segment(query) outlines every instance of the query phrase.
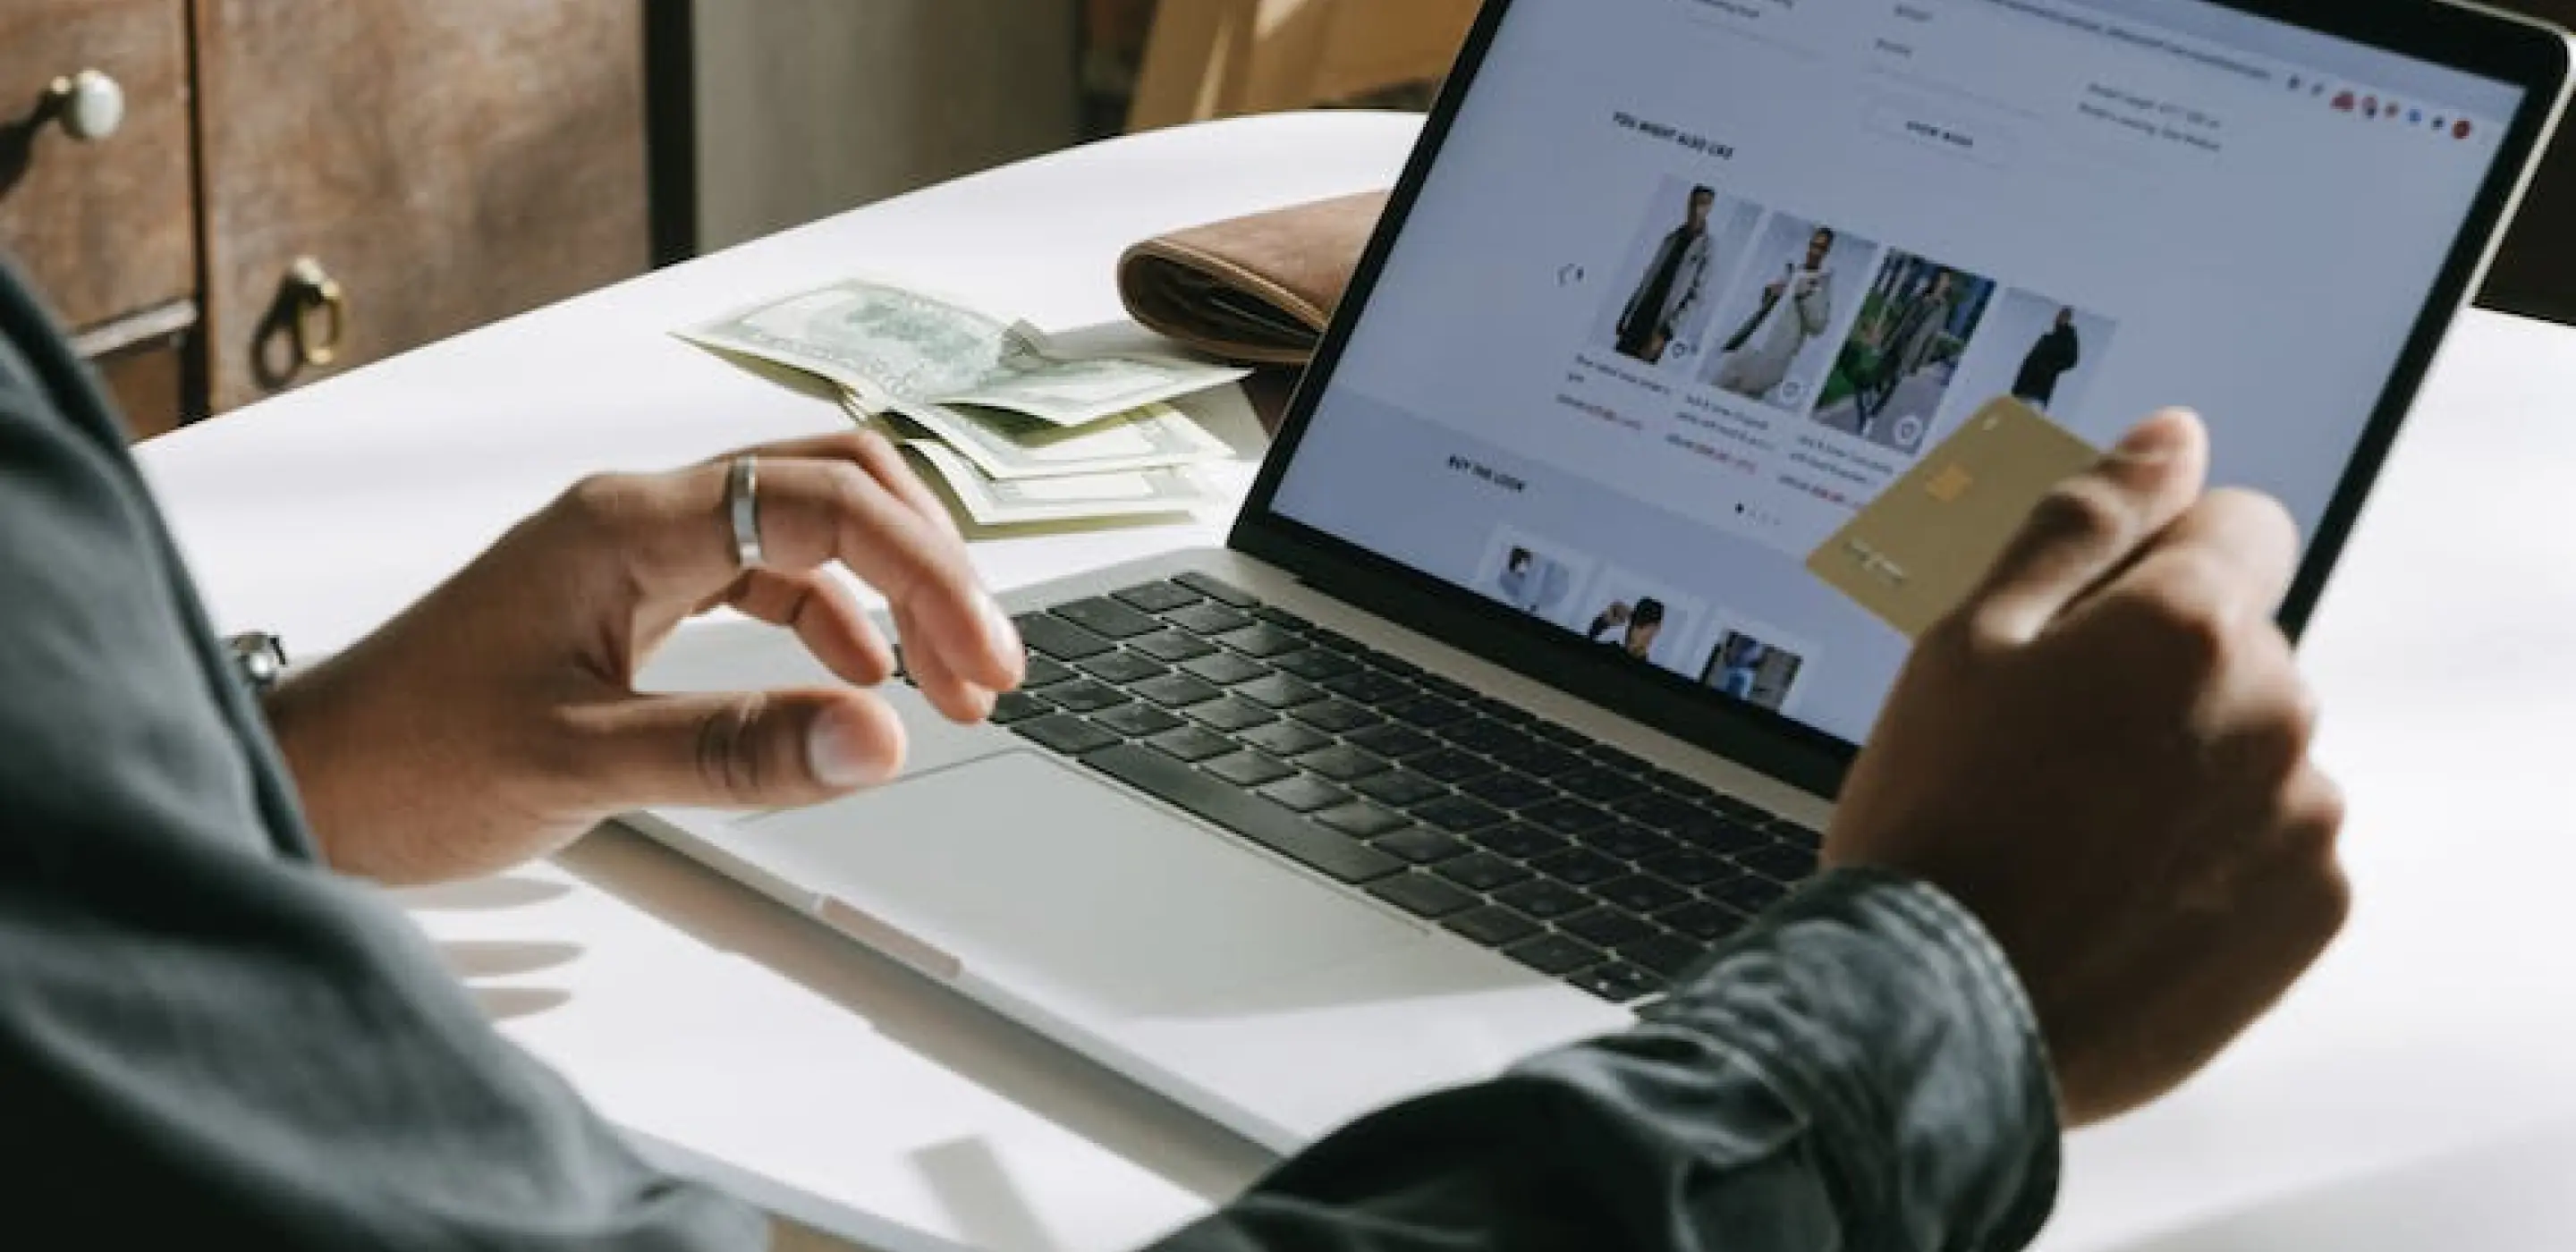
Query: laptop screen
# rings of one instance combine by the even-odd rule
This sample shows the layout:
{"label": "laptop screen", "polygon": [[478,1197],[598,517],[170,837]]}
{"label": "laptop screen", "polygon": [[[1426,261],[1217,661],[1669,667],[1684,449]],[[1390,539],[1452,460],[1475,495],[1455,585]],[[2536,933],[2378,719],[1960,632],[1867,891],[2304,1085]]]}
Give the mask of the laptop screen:
{"label": "laptop screen", "polygon": [[1905,659],[1908,640],[1806,569],[1807,556],[1988,401],[2014,395],[2100,448],[2160,406],[2193,406],[2212,428],[2215,480],[2276,494],[2311,533],[2331,502],[2524,102],[2521,88],[2193,0],[1515,0],[1503,21],[1273,498],[1276,513],[1693,683],[1851,743],[1865,738]]}

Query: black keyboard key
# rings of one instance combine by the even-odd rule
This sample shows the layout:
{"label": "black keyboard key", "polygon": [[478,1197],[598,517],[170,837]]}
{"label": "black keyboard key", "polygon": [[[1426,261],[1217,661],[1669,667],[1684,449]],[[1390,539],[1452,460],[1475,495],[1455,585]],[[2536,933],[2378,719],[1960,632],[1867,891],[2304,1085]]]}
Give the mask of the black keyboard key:
{"label": "black keyboard key", "polygon": [[1235,694],[1272,709],[1285,711],[1324,699],[1324,693],[1312,686],[1281,674],[1270,675],[1235,686]]}
{"label": "black keyboard key", "polygon": [[1550,784],[1521,775],[1509,773],[1493,773],[1460,785],[1463,792],[1487,803],[1509,810],[1524,809],[1556,797],[1558,793]]}
{"label": "black keyboard key", "polygon": [[1740,873],[1733,877],[1701,889],[1702,896],[1750,915],[1758,915],[1789,895],[1790,888],[1773,880],[1748,873]]}
{"label": "black keyboard key", "polygon": [[1540,722],[1533,725],[1531,729],[1538,737],[1558,746],[1577,751],[1590,747],[1594,743],[1589,737],[1561,725],[1548,722]]}
{"label": "black keyboard key", "polygon": [[1260,607],[1262,602],[1259,598],[1212,576],[1194,572],[1178,576],[1173,581],[1181,586],[1236,609],[1251,609]]}
{"label": "black keyboard key", "polygon": [[1079,676],[1075,670],[1042,655],[1033,654],[1026,657],[1025,677],[1022,686],[1024,690],[1035,691],[1063,682],[1071,681]]}
{"label": "black keyboard key", "polygon": [[1593,907],[1593,901],[1585,894],[1566,885],[1541,879],[1527,882],[1494,894],[1496,901],[1538,920],[1545,921],[1580,913]]}
{"label": "black keyboard key", "polygon": [[1088,714],[1115,707],[1128,701],[1128,695],[1116,689],[1095,681],[1080,680],[1051,688],[1047,697],[1050,702],[1069,711]]}
{"label": "black keyboard key", "polygon": [[1475,943],[1491,948],[1498,948],[1519,942],[1538,933],[1540,929],[1537,923],[1509,909],[1494,904],[1448,918],[1443,923],[1447,929]]}
{"label": "black keyboard key", "polygon": [[1528,940],[1505,949],[1504,955],[1541,974],[1553,977],[1565,977],[1604,963],[1607,954],[1568,936],[1551,934]]}
{"label": "black keyboard key", "polygon": [[1613,905],[1633,913],[1650,914],[1689,903],[1693,899],[1692,892],[1649,875],[1635,874],[1592,888],[1593,893]]}
{"label": "black keyboard key", "polygon": [[1159,662],[1133,652],[1121,651],[1093,658],[1082,663],[1080,668],[1095,678],[1114,685],[1127,686],[1169,673],[1168,668]]}
{"label": "black keyboard key", "polygon": [[1642,919],[1614,909],[1597,908],[1557,923],[1560,930],[1599,947],[1608,948],[1643,939],[1656,933],[1655,929]]}
{"label": "black keyboard key", "polygon": [[1533,740],[1524,746],[1498,749],[1486,754],[1506,768],[1538,778],[1551,779],[1589,766],[1583,757],[1555,746]]}
{"label": "black keyboard key", "polygon": [[1368,662],[1379,669],[1406,679],[1418,679],[1428,675],[1422,667],[1395,655],[1372,650],[1366,654]]}
{"label": "black keyboard key", "polygon": [[1189,635],[1174,631],[1164,632],[1130,641],[1127,646],[1134,651],[1169,664],[1176,664],[1202,658],[1216,653],[1218,649],[1213,645]]}
{"label": "black keyboard key", "polygon": [[1115,598],[1138,610],[1149,613],[1164,613],[1198,603],[1204,598],[1199,594],[1170,582],[1159,582],[1129,588],[1115,593]]}
{"label": "black keyboard key", "polygon": [[1054,708],[1040,697],[1030,694],[1014,692],[1004,694],[997,699],[990,721],[993,725],[1005,727],[1046,715]]}
{"label": "black keyboard key", "polygon": [[1452,701],[1430,696],[1420,696],[1389,704],[1383,710],[1390,718],[1419,728],[1435,730],[1473,716],[1466,708]]}
{"label": "black keyboard key", "polygon": [[1313,628],[1313,624],[1301,616],[1275,606],[1264,606],[1254,611],[1255,618],[1264,623],[1298,634],[1305,634]]}
{"label": "black keyboard key", "polygon": [[1715,794],[1703,785],[1685,776],[1669,770],[1658,768],[1646,775],[1647,779],[1661,789],[1682,797],[1695,799]]}
{"label": "black keyboard key", "polygon": [[1645,788],[1638,780],[1597,765],[1560,775],[1550,780],[1561,789],[1591,801],[1607,803],[1633,798]]}
{"label": "black keyboard key", "polygon": [[1303,706],[1290,715],[1302,723],[1328,733],[1348,734],[1383,723],[1380,715],[1341,700],[1329,700],[1321,703]]}
{"label": "black keyboard key", "polygon": [[1214,641],[1226,647],[1255,658],[1280,657],[1309,647],[1302,638],[1294,633],[1263,623],[1255,623],[1241,629],[1213,636]]}
{"label": "black keyboard key", "polygon": [[1149,704],[1130,703],[1094,714],[1094,720],[1099,724],[1131,739],[1147,739],[1173,730],[1184,725],[1182,719]]}
{"label": "black keyboard key", "polygon": [[1775,819],[1769,823],[1765,829],[1778,840],[1807,850],[1812,853],[1820,853],[1823,840],[1822,834],[1810,828],[1782,819]]}
{"label": "black keyboard key", "polygon": [[1613,810],[1634,821],[1651,828],[1668,831],[1703,817],[1699,809],[1675,796],[1662,792],[1647,792],[1630,796],[1613,804]]}
{"label": "black keyboard key", "polygon": [[1490,697],[1479,697],[1474,706],[1484,715],[1514,727],[1526,728],[1535,724],[1539,719],[1533,714],[1524,709]]}
{"label": "black keyboard key", "polygon": [[1561,799],[1526,809],[1521,815],[1524,820],[1557,834],[1574,837],[1580,837],[1613,825],[1618,820],[1601,809],[1570,799]]}
{"label": "black keyboard key", "polygon": [[1349,838],[1320,827],[1269,802],[1155,752],[1131,746],[1120,746],[1094,753],[1085,760],[1094,767],[1153,796],[1336,879],[1356,886],[1402,872],[1403,862]]}
{"label": "black keyboard key", "polygon": [[1276,715],[1249,702],[1228,698],[1221,700],[1195,705],[1186,710],[1188,716],[1220,732],[1235,733],[1277,721]]}
{"label": "black keyboard key", "polygon": [[1480,852],[1450,860],[1439,866],[1437,871],[1441,876],[1477,892],[1488,894],[1530,880],[1534,874],[1525,867],[1491,854]]}
{"label": "black keyboard key", "polygon": [[1706,944],[1713,945],[1731,936],[1748,924],[1751,918],[1741,911],[1723,904],[1702,900],[1657,914],[1655,919],[1659,924],[1688,938]]}
{"label": "black keyboard key", "polygon": [[1598,763],[1630,776],[1642,778],[1653,774],[1657,767],[1617,747],[1604,743],[1596,743],[1585,749],[1585,754]]}
{"label": "black keyboard key", "polygon": [[1815,875],[1819,867],[1818,854],[1801,847],[1776,844],[1770,846],[1736,854],[1731,858],[1740,866],[1782,883],[1799,883]]}
{"label": "black keyboard key", "polygon": [[1024,643],[1030,651],[1063,662],[1077,662],[1112,651],[1113,646],[1106,638],[1063,619],[1046,614],[1028,614],[1014,620]]}
{"label": "black keyboard key", "polygon": [[1272,674],[1268,668],[1233,654],[1218,652],[1183,664],[1181,668],[1190,675],[1221,686],[1230,686],[1268,677]]}
{"label": "black keyboard key", "polygon": [[1286,758],[1295,757],[1330,745],[1330,738],[1307,727],[1291,722],[1280,722],[1243,732],[1239,737],[1244,743],[1276,756]]}
{"label": "black keyboard key", "polygon": [[1531,743],[1530,737],[1521,731],[1487,716],[1482,717],[1444,729],[1443,734],[1454,744],[1485,755],[1525,748]]}
{"label": "black keyboard key", "polygon": [[1436,781],[1456,785],[1494,773],[1498,768],[1484,759],[1456,749],[1447,749],[1408,761],[1408,767]]}
{"label": "black keyboard key", "polygon": [[1057,606],[1051,612],[1102,637],[1122,640],[1156,633],[1163,629],[1163,623],[1153,616],[1110,598],[1095,598]]}
{"label": "black keyboard key", "polygon": [[1638,824],[1625,822],[1588,834],[1581,839],[1584,846],[1621,860],[1637,862],[1681,849],[1679,844]]}
{"label": "black keyboard key", "polygon": [[[1389,769],[1386,762],[1365,751],[1343,744],[1338,744],[1299,757],[1299,764],[1304,768],[1334,782],[1351,784],[1383,774]],[[1365,794],[1375,795],[1364,786],[1359,789]],[[1400,805],[1403,801],[1389,801]]]}
{"label": "black keyboard key", "polygon": [[1349,793],[1311,776],[1299,775],[1261,788],[1261,794],[1266,798],[1295,812],[1312,813],[1335,808],[1351,803],[1353,798]]}
{"label": "black keyboard key", "polygon": [[1759,827],[1777,819],[1768,811],[1735,797],[1723,795],[1714,795],[1705,801],[1705,806],[1735,820]]}
{"label": "black keyboard key", "polygon": [[1249,616],[1218,604],[1202,603],[1163,614],[1166,621],[1194,634],[1210,636],[1244,628],[1253,622]]}
{"label": "black keyboard key", "polygon": [[1391,770],[1360,779],[1352,788],[1363,795],[1393,807],[1408,808],[1447,794],[1446,789],[1419,776],[1402,771]]}
{"label": "black keyboard key", "polygon": [[1397,724],[1381,724],[1348,735],[1351,742],[1391,760],[1400,760],[1434,751],[1440,747],[1438,740],[1420,730]]}
{"label": "black keyboard key", "polygon": [[1419,826],[1414,826],[1381,837],[1371,842],[1377,849],[1417,865],[1429,866],[1467,856],[1472,850],[1468,844],[1454,836]]}
{"label": "black keyboard key", "polygon": [[1508,815],[1481,803],[1461,796],[1449,795],[1406,807],[1409,814],[1416,820],[1455,833],[1469,833],[1508,822]]}
{"label": "black keyboard key", "polygon": [[1478,907],[1483,903],[1475,896],[1428,874],[1413,873],[1381,880],[1368,888],[1369,893],[1425,920],[1438,921]]}
{"label": "black keyboard key", "polygon": [[1525,861],[1563,851],[1571,846],[1566,840],[1525,823],[1515,823],[1478,832],[1473,836],[1474,841],[1498,855],[1515,860]]}
{"label": "black keyboard key", "polygon": [[1182,709],[1216,700],[1224,694],[1221,689],[1193,676],[1173,674],[1134,685],[1130,690],[1135,695],[1167,708]]}
{"label": "black keyboard key", "polygon": [[1365,706],[1380,706],[1404,699],[1415,693],[1411,685],[1384,673],[1362,671],[1324,682],[1325,689],[1343,698]]}
{"label": "black keyboard key", "polygon": [[1708,956],[1709,947],[1698,942],[1665,932],[1617,946],[1617,956],[1655,975],[1668,983],[1681,977]]}
{"label": "black keyboard key", "polygon": [[1187,763],[1196,763],[1227,755],[1237,750],[1234,740],[1197,726],[1185,726],[1151,738],[1150,746]]}
{"label": "black keyboard key", "polygon": [[1615,1005],[1628,1005],[1661,994],[1670,980],[1650,971],[1624,962],[1593,967],[1567,978],[1569,984]]}
{"label": "black keyboard key", "polygon": [[1316,819],[1326,826],[1358,839],[1373,839],[1410,827],[1410,820],[1398,814],[1371,804],[1354,803],[1322,812]]}
{"label": "black keyboard key", "polygon": [[1202,766],[1209,773],[1243,788],[1258,788],[1296,775],[1296,770],[1264,754],[1246,750],[1208,762]]}
{"label": "black keyboard key", "polygon": [[1011,728],[1015,733],[1065,756],[1079,756],[1122,743],[1120,736],[1077,716],[1061,713],[1019,723]]}
{"label": "black keyboard key", "polygon": [[1711,853],[1730,855],[1769,846],[1772,841],[1759,830],[1729,818],[1709,813],[1698,813],[1691,818],[1668,828],[1668,832],[1692,846]]}
{"label": "black keyboard key", "polygon": [[1348,658],[1356,658],[1367,654],[1365,646],[1327,627],[1314,626],[1307,633],[1308,640],[1319,648],[1325,649]]}
{"label": "black keyboard key", "polygon": [[1546,876],[1576,887],[1586,888],[1624,876],[1628,868],[1619,862],[1578,847],[1568,851],[1530,861],[1531,868]]}
{"label": "black keyboard key", "polygon": [[1325,648],[1316,647],[1306,649],[1277,659],[1274,664],[1281,670],[1311,682],[1322,682],[1358,672],[1358,665],[1346,658]]}
{"label": "black keyboard key", "polygon": [[1698,888],[1718,882],[1735,872],[1731,865],[1722,858],[1710,853],[1684,848],[1643,859],[1639,863],[1641,868],[1677,885],[1688,888]]}
{"label": "black keyboard key", "polygon": [[1480,693],[1465,684],[1438,674],[1426,674],[1418,680],[1419,685],[1428,690],[1462,703],[1470,703],[1480,698]]}

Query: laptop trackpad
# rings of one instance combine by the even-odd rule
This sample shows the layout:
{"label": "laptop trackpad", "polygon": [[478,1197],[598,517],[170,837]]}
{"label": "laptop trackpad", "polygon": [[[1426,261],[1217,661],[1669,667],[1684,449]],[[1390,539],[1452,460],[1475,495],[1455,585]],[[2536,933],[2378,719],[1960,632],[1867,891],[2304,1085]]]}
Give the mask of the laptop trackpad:
{"label": "laptop trackpad", "polygon": [[987,982],[1078,1000],[1123,1015],[1226,1012],[1235,993],[1366,957],[1421,938],[1422,932],[1237,842],[1146,804],[1069,765],[1028,752],[1013,752],[900,782],[878,792],[821,808],[763,818],[742,826],[739,849],[958,959]]}

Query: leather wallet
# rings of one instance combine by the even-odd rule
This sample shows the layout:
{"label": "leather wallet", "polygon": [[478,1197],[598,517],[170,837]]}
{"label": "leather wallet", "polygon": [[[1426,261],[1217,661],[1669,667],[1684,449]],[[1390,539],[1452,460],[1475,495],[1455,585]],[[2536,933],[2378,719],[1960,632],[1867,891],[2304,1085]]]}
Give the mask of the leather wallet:
{"label": "leather wallet", "polygon": [[1302,365],[1311,358],[1354,273],[1386,205],[1388,193],[1378,192],[1327,200],[1176,232],[1131,247],[1119,262],[1119,287],[1128,312],[1142,325],[1194,349],[1225,360],[1246,365]]}

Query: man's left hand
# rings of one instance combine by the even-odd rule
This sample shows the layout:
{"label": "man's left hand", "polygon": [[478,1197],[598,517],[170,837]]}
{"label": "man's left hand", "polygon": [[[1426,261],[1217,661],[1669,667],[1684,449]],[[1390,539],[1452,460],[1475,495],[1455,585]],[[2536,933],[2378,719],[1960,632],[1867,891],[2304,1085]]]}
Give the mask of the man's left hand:
{"label": "man's left hand", "polygon": [[[284,685],[269,701],[272,721],[318,835],[336,869],[399,885],[491,874],[557,849],[610,815],[645,807],[774,808],[821,802],[889,779],[901,768],[905,731],[891,708],[869,692],[896,671],[891,646],[829,567],[841,564],[886,596],[911,675],[941,714],[965,724],[989,717],[998,694],[1019,684],[1025,663],[1016,630],[975,580],[963,541],[944,509],[883,437],[862,432],[756,449],[763,567],[741,568],[727,511],[731,457],[664,475],[602,475],[575,486],[430,597],[358,646]],[[726,605],[793,632],[848,687],[710,696],[653,696],[634,689],[638,670],[685,619]]]}

